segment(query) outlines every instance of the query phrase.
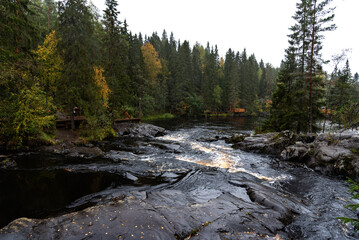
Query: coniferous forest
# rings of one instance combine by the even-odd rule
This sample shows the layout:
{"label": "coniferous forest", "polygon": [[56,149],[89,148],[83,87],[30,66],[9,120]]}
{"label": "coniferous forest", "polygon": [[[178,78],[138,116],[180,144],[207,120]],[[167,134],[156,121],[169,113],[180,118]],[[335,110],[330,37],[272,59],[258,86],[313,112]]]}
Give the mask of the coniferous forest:
{"label": "coniferous forest", "polygon": [[[288,38],[281,63],[269,63],[243,48],[238,50],[230,48],[222,55],[216,44],[191,42],[165,30],[147,35],[131,32],[131,22],[121,21],[121,0],[105,0],[105,10],[100,12],[89,0],[0,0],[0,239],[341,239],[350,240],[359,238],[359,191],[359,74],[352,71],[348,51],[339,49],[332,59],[323,59],[325,37],[337,28],[333,0],[296,0],[296,10],[287,36],[274,36],[275,40]],[[254,32],[263,30],[248,23],[225,21],[208,10],[215,21],[230,25],[235,30],[241,24],[249,24]],[[228,6],[240,2],[251,15],[254,1],[233,1]],[[266,19],[260,14],[261,27],[280,27],[261,23]],[[258,6],[271,14],[284,9],[268,9]],[[260,31],[262,41],[268,41],[267,35]],[[243,38],[254,35],[243,31]],[[154,5],[160,1],[150,1]]]}
{"label": "coniferous forest", "polygon": [[229,49],[224,58],[220,57],[216,45],[193,43],[177,40],[173,33],[168,34],[165,29],[160,37],[156,32],[149,36],[130,32],[130,23],[119,21],[120,7],[116,0],[106,0],[106,8],[102,14],[85,0],[70,0],[56,2],[52,0],[5,0],[0,2],[0,52],[1,56],[0,75],[1,95],[0,102],[0,128],[2,141],[17,146],[26,145],[34,139],[47,139],[59,114],[72,115],[74,107],[79,110],[79,114],[86,117],[87,124],[82,127],[82,135],[89,139],[101,139],[114,134],[112,126],[114,120],[126,117],[144,117],[168,113],[184,116],[197,116],[205,113],[232,113],[239,109],[245,109],[245,115],[254,116],[270,114],[261,131],[274,131],[286,129],[311,132],[316,130],[316,121],[325,117],[324,109],[342,113],[355,110],[355,105],[358,101],[358,74],[352,75],[348,61],[343,69],[334,68],[331,74],[325,73],[322,68],[324,61],[321,56],[323,33],[335,29],[333,11],[327,8],[329,0],[312,1],[300,0],[294,17],[296,24],[290,28],[289,46],[279,70],[270,64],[258,59],[251,53]]}

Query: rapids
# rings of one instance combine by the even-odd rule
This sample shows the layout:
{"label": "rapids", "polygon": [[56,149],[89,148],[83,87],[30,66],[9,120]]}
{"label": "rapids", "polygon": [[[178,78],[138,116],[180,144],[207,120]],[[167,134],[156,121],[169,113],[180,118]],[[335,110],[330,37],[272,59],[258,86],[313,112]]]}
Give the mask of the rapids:
{"label": "rapids", "polygon": [[[151,199],[150,195],[161,194],[172,201],[182,201],[170,191],[181,191],[186,193],[188,204],[199,204],[210,203],[227,192],[246,203],[254,201],[247,188],[239,184],[227,184],[243,181],[250,181],[263,188],[278,193],[289,202],[298,203],[299,210],[290,221],[282,221],[284,225],[276,232],[269,230],[273,238],[278,237],[282,239],[357,239],[358,235],[354,233],[352,226],[343,224],[335,218],[342,216],[356,217],[354,213],[343,206],[353,203],[348,192],[348,185],[342,178],[325,176],[298,164],[284,163],[275,158],[234,149],[225,142],[226,138],[237,133],[252,133],[257,120],[248,118],[199,120],[188,121],[172,120],[159,121],[154,123],[167,129],[167,134],[161,137],[151,138],[130,138],[124,137],[110,141],[105,141],[98,146],[106,152],[104,158],[72,158],[54,154],[28,153],[14,156],[17,165],[9,169],[0,169],[0,227],[3,227],[13,220],[20,217],[37,218],[55,217],[110,202],[114,199],[122,199],[130,194],[139,199]],[[207,239],[209,232],[203,231],[205,224],[198,228],[199,239]],[[182,239],[190,235],[176,233],[176,239]],[[233,230],[224,230],[230,234]],[[173,226],[178,230],[181,226]],[[258,238],[266,237],[258,234]],[[234,237],[229,239],[243,239]],[[143,197],[143,192],[148,197]]]}

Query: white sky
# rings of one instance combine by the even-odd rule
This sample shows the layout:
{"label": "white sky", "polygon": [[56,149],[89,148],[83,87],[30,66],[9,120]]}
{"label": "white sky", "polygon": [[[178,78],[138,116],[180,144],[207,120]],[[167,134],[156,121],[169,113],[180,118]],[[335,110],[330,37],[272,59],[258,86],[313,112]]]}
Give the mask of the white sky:
{"label": "white sky", "polygon": [[[217,44],[220,55],[224,57],[228,49],[242,52],[245,47],[248,54],[254,53],[258,61],[268,62],[278,67],[284,56],[284,51],[288,45],[289,28],[294,22],[292,18],[296,9],[296,3],[300,0],[183,0],[179,1],[163,0],[118,0],[119,18],[122,22],[126,18],[130,31],[150,36],[155,30],[161,38],[164,28],[168,35],[173,32],[176,40],[189,40],[192,45],[198,42],[204,46],[209,42],[213,46]],[[334,21],[337,25],[337,30],[326,34],[322,55],[327,60],[331,60],[332,54],[339,54],[344,49],[350,49],[348,56],[353,74],[359,71],[359,32],[357,27],[359,23],[357,12],[359,8],[359,0],[334,0],[331,6],[336,6]],[[101,11],[105,9],[104,0],[91,0]],[[328,64],[325,68],[328,72],[332,72],[332,65]]]}

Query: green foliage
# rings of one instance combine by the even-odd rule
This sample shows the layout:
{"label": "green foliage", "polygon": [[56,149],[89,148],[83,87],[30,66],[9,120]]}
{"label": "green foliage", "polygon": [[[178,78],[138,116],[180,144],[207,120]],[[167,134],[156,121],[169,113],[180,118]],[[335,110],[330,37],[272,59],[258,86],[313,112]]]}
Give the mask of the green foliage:
{"label": "green foliage", "polygon": [[290,45],[286,51],[286,55],[277,79],[277,87],[273,95],[269,119],[265,122],[263,127],[264,131],[272,131],[293,130],[297,132],[311,132],[316,130],[315,122],[323,117],[319,110],[323,103],[324,88],[323,87],[325,78],[322,69],[321,63],[322,63],[320,51],[322,48],[322,32],[334,30],[336,25],[330,24],[334,17],[333,9],[327,7],[331,0],[320,0],[316,1],[306,0],[301,0],[297,5],[297,10],[293,16],[295,23],[290,29],[292,33],[288,36]]}
{"label": "green foliage", "polygon": [[99,116],[100,115],[88,115],[88,113],[86,118],[87,122],[82,128],[80,133],[83,138],[87,141],[100,141],[107,138],[112,137],[116,137],[116,133],[112,127],[111,122],[106,115],[103,114]]}
{"label": "green foliage", "polygon": [[64,69],[61,80],[57,84],[57,90],[56,99],[58,104],[65,107],[69,112],[76,106],[83,110],[92,107],[92,101],[95,97],[94,94],[97,93],[93,78],[94,74],[93,66],[94,60],[93,52],[91,50],[93,47],[93,35],[94,27],[92,23],[92,16],[85,0],[68,0],[64,2],[59,2],[59,21],[58,25],[59,45],[60,50],[63,54],[62,58],[64,62]]}
{"label": "green foliage", "polygon": [[190,106],[189,113],[189,115],[201,115],[203,113],[204,109],[204,105],[203,98],[201,96],[195,95],[188,98],[188,102]]}
{"label": "green foliage", "polygon": [[222,103],[221,99],[222,95],[222,90],[220,86],[218,84],[213,90],[213,97],[214,103],[214,107],[216,110],[220,110],[219,109]]}
{"label": "green foliage", "polygon": [[2,0],[0,3],[0,62],[18,58],[28,54],[31,49],[38,43],[37,40],[39,39],[37,27],[33,17],[34,17],[35,13],[31,7],[32,2],[30,0],[12,1],[6,0]]}
{"label": "green foliage", "polygon": [[104,11],[103,23],[104,27],[101,37],[102,43],[102,64],[105,70],[104,74],[108,82],[111,92],[109,101],[110,103],[110,111],[120,111],[122,106],[131,104],[131,95],[133,95],[133,91],[131,88],[130,77],[127,71],[129,67],[129,52],[130,46],[126,23],[122,24],[118,19],[119,12],[117,9],[118,4],[116,0],[106,0],[106,5],[107,7]]}
{"label": "green foliage", "polygon": [[34,52],[36,57],[37,62],[40,66],[39,67],[39,74],[40,84],[42,88],[45,92],[47,96],[54,96],[56,92],[56,85],[61,79],[61,74],[63,70],[63,61],[59,52],[58,47],[58,39],[54,30],[46,36],[43,45],[39,45],[36,51]]}
{"label": "green foliage", "polygon": [[[20,94],[11,96],[7,114],[11,117],[7,118],[4,118],[7,129],[6,134],[12,143],[19,147],[29,145],[34,140],[39,140],[39,138],[46,138],[46,133],[54,127],[54,118],[55,120],[53,105],[46,103],[46,95],[45,93],[41,91],[38,85],[33,85],[30,89],[26,88],[20,91]],[[47,99],[47,101],[51,103],[51,99]]]}
{"label": "green foliage", "polygon": [[346,106],[341,108],[334,112],[333,117],[332,116],[333,121],[342,124],[346,128],[357,128],[359,125],[359,103],[351,103],[353,104],[349,104]]}
{"label": "green foliage", "polygon": [[[350,199],[359,199],[359,184],[351,179],[349,177],[347,181],[349,184],[350,182],[350,188],[349,192],[352,194],[352,198]],[[355,230],[358,231],[359,231],[359,219],[349,218],[343,217],[339,217],[337,218],[341,220],[345,223],[349,223],[353,224]],[[355,211],[359,208],[359,204],[350,204],[344,207],[349,208]]]}

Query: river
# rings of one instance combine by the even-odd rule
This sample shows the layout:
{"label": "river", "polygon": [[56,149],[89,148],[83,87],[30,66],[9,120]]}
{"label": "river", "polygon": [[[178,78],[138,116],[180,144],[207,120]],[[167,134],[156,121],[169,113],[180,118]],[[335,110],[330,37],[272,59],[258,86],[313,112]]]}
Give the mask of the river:
{"label": "river", "polygon": [[[232,148],[223,139],[237,133],[251,133],[258,122],[256,118],[217,118],[196,120],[167,120],[152,122],[167,129],[167,135],[155,138],[123,138],[113,141],[106,141],[99,145],[106,153],[103,158],[86,158],[37,153],[28,153],[14,156],[17,166],[11,169],[0,170],[0,228],[19,217],[38,218],[54,218],[78,211],[85,211],[90,207],[103,205],[109,208],[109,203],[119,199],[126,202],[126,206],[118,206],[124,212],[129,211],[131,204],[137,208],[137,213],[125,216],[135,224],[119,233],[114,230],[108,232],[116,239],[143,236],[146,232],[136,232],[136,228],[145,220],[138,216],[139,211],[151,210],[166,218],[159,229],[169,230],[165,233],[155,230],[146,229],[149,237],[143,239],[169,239],[169,235],[177,239],[344,239],[358,239],[351,226],[343,224],[335,218],[342,216],[356,217],[352,211],[343,207],[351,202],[348,185],[343,179],[325,176],[298,164],[284,163],[273,157],[246,152]],[[258,196],[265,196],[263,201],[258,201]],[[109,220],[109,229],[115,228]],[[148,212],[142,212],[141,216],[145,217]],[[144,203],[146,207],[140,208]]]}

